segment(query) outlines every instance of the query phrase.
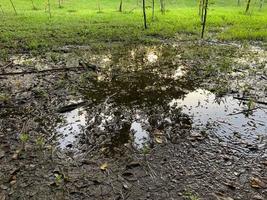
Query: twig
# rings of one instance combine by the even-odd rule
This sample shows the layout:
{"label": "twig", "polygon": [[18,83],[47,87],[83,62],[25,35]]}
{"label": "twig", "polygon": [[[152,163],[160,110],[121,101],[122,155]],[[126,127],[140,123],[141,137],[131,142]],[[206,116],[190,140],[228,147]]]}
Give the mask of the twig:
{"label": "twig", "polygon": [[84,70],[87,68],[83,67],[70,67],[68,68],[57,68],[51,69],[31,71],[15,72],[4,73],[0,74],[0,78],[2,76],[13,76],[18,75],[33,74],[43,73],[52,72],[57,72],[72,71],[80,70],[84,69]]}
{"label": "twig", "polygon": [[231,113],[226,116],[231,116],[240,114],[247,113],[258,109],[261,107],[256,107],[256,108],[244,110],[241,111],[236,113]]}
{"label": "twig", "polygon": [[[246,97],[232,97],[235,99],[246,101],[250,101],[250,99]],[[267,102],[259,101],[254,101],[255,103],[260,104],[267,105]]]}

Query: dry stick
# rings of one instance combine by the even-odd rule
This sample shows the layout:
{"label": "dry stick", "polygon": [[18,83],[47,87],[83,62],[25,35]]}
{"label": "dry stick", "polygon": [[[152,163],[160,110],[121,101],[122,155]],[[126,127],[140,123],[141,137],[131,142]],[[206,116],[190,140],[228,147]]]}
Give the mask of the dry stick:
{"label": "dry stick", "polygon": [[205,0],[204,16],[202,27],[201,39],[202,38],[204,38],[204,34],[206,25],[207,14],[208,4],[208,0]]}
{"label": "dry stick", "polygon": [[143,1],[143,12],[144,24],[144,28],[147,29],[147,25],[146,12],[146,7],[145,0],[141,0]]}
{"label": "dry stick", "polygon": [[[232,97],[235,99],[246,101],[250,101],[251,99],[250,98],[240,97]],[[264,105],[267,105],[267,102],[259,101],[253,101],[256,103]]]}
{"label": "dry stick", "polygon": [[17,16],[17,12],[12,0],[10,0],[11,3],[14,11]]}
{"label": "dry stick", "polygon": [[230,116],[241,114],[248,113],[255,110],[262,108],[260,107],[256,107],[256,108],[244,110],[236,113],[231,113],[227,115]]}
{"label": "dry stick", "polygon": [[68,68],[58,68],[50,69],[35,71],[28,71],[18,72],[14,72],[4,73],[0,74],[0,78],[2,76],[13,76],[18,75],[33,74],[38,74],[50,72],[59,72],[70,71],[74,71],[84,69],[84,70],[87,68],[83,67],[70,67]]}

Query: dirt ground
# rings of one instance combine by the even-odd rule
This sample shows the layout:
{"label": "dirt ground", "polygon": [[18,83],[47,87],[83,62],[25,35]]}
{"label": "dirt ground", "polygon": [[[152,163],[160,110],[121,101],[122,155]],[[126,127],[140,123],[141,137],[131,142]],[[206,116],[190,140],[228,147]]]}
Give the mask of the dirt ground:
{"label": "dirt ground", "polygon": [[210,200],[267,200],[267,52],[260,44],[248,45],[232,43],[200,42],[169,42],[159,45],[134,45],[126,46],[115,44],[96,49],[89,46],[68,46],[40,55],[24,54],[10,55],[9,60],[0,62],[0,200],[15,199],[136,199]]}

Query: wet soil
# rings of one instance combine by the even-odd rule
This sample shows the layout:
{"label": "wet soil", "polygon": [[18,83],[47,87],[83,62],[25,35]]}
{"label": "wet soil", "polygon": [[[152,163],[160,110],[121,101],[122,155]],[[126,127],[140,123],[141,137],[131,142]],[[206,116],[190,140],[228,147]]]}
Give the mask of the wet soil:
{"label": "wet soil", "polygon": [[221,200],[242,199],[267,199],[267,156],[266,151],[267,129],[267,50],[258,46],[218,43],[188,42],[172,43],[152,46],[134,45],[129,46],[111,45],[102,49],[79,46],[67,46],[52,52],[37,56],[26,54],[11,55],[8,62],[1,62],[0,71],[0,199],[191,199],[216,199]]}

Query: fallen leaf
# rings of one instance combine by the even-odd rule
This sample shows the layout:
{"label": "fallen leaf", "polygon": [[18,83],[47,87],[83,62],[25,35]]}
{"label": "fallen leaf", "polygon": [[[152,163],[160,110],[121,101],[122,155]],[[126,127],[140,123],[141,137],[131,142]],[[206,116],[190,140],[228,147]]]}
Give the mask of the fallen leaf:
{"label": "fallen leaf", "polygon": [[101,165],[100,168],[100,169],[104,171],[107,170],[108,166],[108,165],[109,164],[105,163]]}
{"label": "fallen leaf", "polygon": [[156,137],[155,139],[157,143],[162,144],[163,142],[162,138],[160,137]]}
{"label": "fallen leaf", "polygon": [[263,181],[258,178],[252,177],[250,180],[251,187],[256,188],[265,188],[266,186],[266,185]]}
{"label": "fallen leaf", "polygon": [[0,194],[0,200],[5,200],[6,198],[5,194],[1,193]]}

